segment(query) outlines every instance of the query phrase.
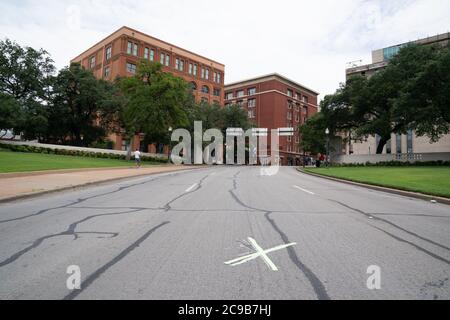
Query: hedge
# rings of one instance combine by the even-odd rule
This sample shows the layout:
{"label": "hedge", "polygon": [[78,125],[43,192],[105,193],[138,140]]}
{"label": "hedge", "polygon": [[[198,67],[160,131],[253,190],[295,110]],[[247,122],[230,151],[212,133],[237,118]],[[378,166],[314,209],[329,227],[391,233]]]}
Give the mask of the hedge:
{"label": "hedge", "polygon": [[387,162],[371,163],[369,162],[361,164],[333,164],[333,167],[409,167],[413,166],[422,167],[428,166],[426,167],[433,166],[450,166],[450,161],[434,161],[414,162],[391,161]]}
{"label": "hedge", "polygon": [[[14,152],[34,153],[49,154],[71,156],[95,158],[107,159],[126,160],[126,155],[115,154],[109,153],[98,153],[89,151],[75,150],[59,149],[55,149],[40,147],[20,145],[0,144],[0,149],[8,150]],[[141,161],[147,162],[168,163],[168,159],[154,158],[156,157],[141,156]]]}

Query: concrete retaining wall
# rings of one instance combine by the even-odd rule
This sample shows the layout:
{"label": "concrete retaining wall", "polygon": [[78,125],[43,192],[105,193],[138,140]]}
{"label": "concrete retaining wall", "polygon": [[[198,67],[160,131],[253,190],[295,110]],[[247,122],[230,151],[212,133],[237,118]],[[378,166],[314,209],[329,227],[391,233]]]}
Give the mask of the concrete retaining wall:
{"label": "concrete retaining wall", "polygon": [[400,154],[392,154],[370,155],[342,155],[334,156],[332,160],[333,162],[341,164],[356,164],[375,163],[395,161],[404,162],[417,162],[440,161],[450,161],[450,152],[445,153],[434,153]]}
{"label": "concrete retaining wall", "polygon": [[[54,150],[65,150],[82,151],[87,152],[112,154],[121,155],[127,155],[127,151],[122,151],[106,149],[85,148],[81,147],[67,146],[58,145],[44,144],[33,142],[12,141],[10,140],[0,140],[0,144],[5,144],[23,146],[31,146],[35,147],[46,148]],[[157,154],[143,153],[142,155],[144,156],[163,159],[167,159],[166,155]]]}

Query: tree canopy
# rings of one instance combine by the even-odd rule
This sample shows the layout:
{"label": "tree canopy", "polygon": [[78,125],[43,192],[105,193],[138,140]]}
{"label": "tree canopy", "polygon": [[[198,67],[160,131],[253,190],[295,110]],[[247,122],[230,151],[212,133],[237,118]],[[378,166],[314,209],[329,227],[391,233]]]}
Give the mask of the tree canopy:
{"label": "tree canopy", "polygon": [[[419,136],[428,136],[432,142],[436,142],[444,135],[450,133],[450,49],[437,46],[431,46],[409,45],[401,49],[398,55],[393,58],[385,69],[378,72],[368,79],[361,76],[356,76],[351,78],[337,90],[335,94],[326,96],[321,104],[321,116],[303,125],[300,129],[308,139],[308,134],[319,131],[328,126],[333,135],[350,131],[355,140],[365,136],[376,135],[380,137],[376,153],[381,154],[386,144],[391,138],[391,134],[405,134],[411,129]],[[305,146],[315,141],[304,142]]]}

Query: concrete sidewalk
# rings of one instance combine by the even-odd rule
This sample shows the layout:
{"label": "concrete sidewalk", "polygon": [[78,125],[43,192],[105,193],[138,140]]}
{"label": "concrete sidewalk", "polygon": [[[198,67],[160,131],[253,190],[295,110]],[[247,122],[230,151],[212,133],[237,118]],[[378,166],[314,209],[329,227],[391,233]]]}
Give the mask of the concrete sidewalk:
{"label": "concrete sidewalk", "polygon": [[0,174],[0,202],[5,202],[37,195],[56,191],[60,191],[83,186],[134,177],[192,169],[196,167],[187,166],[161,165],[163,166],[143,167],[139,169],[133,168],[89,169],[73,170],[60,170],[45,172],[46,171],[24,173]]}

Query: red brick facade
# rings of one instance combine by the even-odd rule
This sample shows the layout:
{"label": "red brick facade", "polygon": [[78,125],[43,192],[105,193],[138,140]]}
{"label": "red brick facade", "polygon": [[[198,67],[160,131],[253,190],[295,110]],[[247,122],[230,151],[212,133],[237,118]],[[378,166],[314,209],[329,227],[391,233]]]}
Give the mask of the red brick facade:
{"label": "red brick facade", "polygon": [[[123,27],[72,60],[71,63],[80,63],[84,67],[91,70],[98,79],[114,80],[118,77],[132,76],[135,69],[141,59],[147,59],[151,61],[163,63],[163,70],[178,76],[191,83],[196,101],[204,101],[224,105],[224,89],[225,65],[173,45],[127,27]],[[114,141],[116,150],[122,150],[124,146],[120,136],[113,135],[109,138]],[[141,139],[136,136],[132,148],[139,148]],[[156,152],[156,146],[149,146],[149,152]]]}
{"label": "red brick facade", "polygon": [[[225,90],[225,105],[234,104],[239,104],[248,111],[250,117],[258,128],[266,128],[270,130],[274,129],[290,127],[294,128],[295,135],[292,137],[280,137],[280,146],[279,146],[281,161],[282,165],[292,165],[299,164],[303,156],[302,151],[299,146],[300,138],[297,128],[313,115],[318,112],[318,93],[280,75],[273,74],[226,85]],[[270,146],[270,137],[268,142]]]}

